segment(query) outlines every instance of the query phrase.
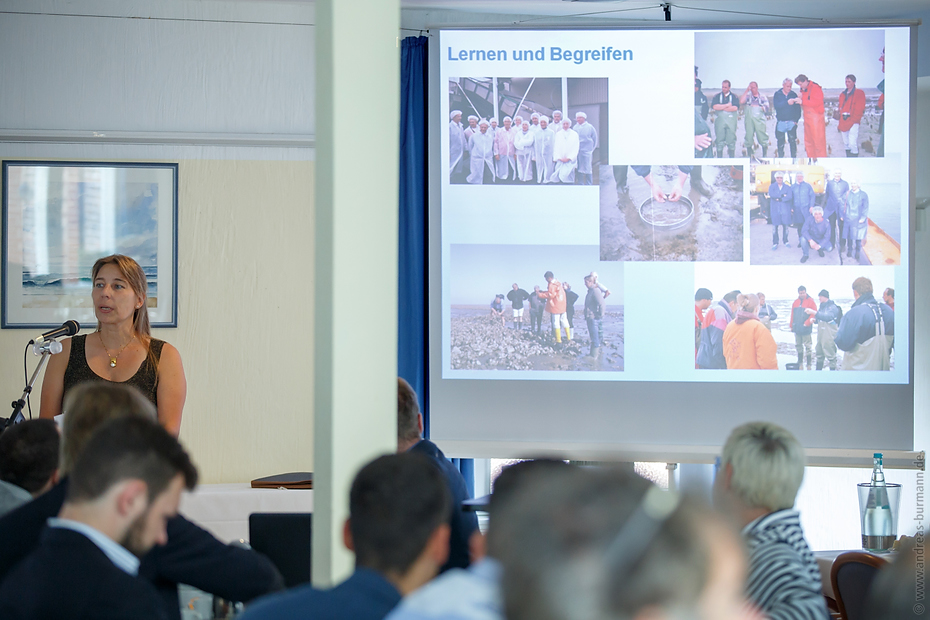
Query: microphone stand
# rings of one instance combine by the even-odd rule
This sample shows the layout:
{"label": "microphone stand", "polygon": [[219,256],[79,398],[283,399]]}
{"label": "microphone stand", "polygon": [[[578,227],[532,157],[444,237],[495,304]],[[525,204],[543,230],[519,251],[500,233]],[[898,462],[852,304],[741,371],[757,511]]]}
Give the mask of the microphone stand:
{"label": "microphone stand", "polygon": [[12,409],[12,413],[9,419],[2,421],[2,430],[10,426],[23,422],[25,418],[22,412],[26,404],[26,398],[31,394],[35,381],[48,359],[50,355],[62,352],[62,344],[54,340],[49,340],[33,346],[34,355],[40,355],[41,359],[29,380],[20,399],[11,403]]}

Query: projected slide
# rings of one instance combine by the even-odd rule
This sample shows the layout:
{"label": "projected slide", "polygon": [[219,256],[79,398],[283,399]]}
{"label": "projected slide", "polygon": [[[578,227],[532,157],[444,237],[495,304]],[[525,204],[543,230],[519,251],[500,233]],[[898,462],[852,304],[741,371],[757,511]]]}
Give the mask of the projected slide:
{"label": "projected slide", "polygon": [[907,27],[702,31],[448,31],[440,32],[437,131],[441,234],[439,243],[441,331],[438,341],[442,380],[745,383],[909,384],[909,260],[910,252],[909,161],[910,39]]}

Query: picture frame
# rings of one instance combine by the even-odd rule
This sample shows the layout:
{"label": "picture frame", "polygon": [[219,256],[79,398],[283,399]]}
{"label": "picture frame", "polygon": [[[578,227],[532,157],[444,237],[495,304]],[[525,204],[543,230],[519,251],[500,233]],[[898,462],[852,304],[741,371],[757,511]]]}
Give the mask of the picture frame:
{"label": "picture frame", "polygon": [[97,324],[92,299],[91,269],[97,259],[113,254],[124,254],[138,261],[148,280],[147,303],[152,328],[177,327],[177,275],[178,163],[51,161],[2,161],[2,286],[0,292],[0,329],[57,327],[67,320],[76,320],[86,328]]}

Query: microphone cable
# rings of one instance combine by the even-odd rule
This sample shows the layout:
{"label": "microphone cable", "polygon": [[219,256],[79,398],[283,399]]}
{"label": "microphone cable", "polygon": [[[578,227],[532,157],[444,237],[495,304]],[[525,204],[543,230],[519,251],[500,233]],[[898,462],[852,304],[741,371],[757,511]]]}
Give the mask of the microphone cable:
{"label": "microphone cable", "polygon": [[[28,352],[31,344],[27,343],[24,352],[23,364],[24,376],[24,384],[28,385],[29,379],[28,375],[27,364]],[[26,401],[29,415],[28,419],[32,420],[33,418],[31,408],[31,389],[30,392],[26,397]]]}

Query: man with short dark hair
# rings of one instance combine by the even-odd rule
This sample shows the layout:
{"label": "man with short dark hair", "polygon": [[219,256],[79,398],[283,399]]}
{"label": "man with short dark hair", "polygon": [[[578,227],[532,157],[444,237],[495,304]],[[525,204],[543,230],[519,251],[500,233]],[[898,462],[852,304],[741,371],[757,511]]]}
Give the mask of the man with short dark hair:
{"label": "man with short dark hair", "polygon": [[736,157],[736,136],[739,101],[739,97],[730,91],[731,85],[730,80],[723,80],[721,87],[721,92],[714,96],[711,103],[711,108],[716,112],[715,127],[716,139],[715,143],[717,157],[724,158],[724,148],[728,149],[730,158]]}
{"label": "man with short dark hair", "polygon": [[815,159],[827,156],[825,133],[824,104],[824,96],[822,88],[819,84],[808,79],[807,75],[799,74],[794,80],[801,90],[799,100],[802,110],[804,131],[805,153],[806,157]]}
{"label": "man with short dark hair", "polygon": [[519,287],[517,283],[513,283],[512,290],[508,292],[507,299],[512,303],[514,330],[522,330],[523,317],[524,311],[524,302],[530,299],[530,294],[526,291]]}
{"label": "man with short dark hair", "polygon": [[503,620],[503,613],[500,597],[500,584],[501,568],[498,557],[507,541],[497,536],[498,524],[505,522],[513,499],[517,492],[533,480],[574,467],[563,461],[552,459],[539,459],[519,462],[505,467],[494,483],[494,489],[486,508],[490,516],[486,535],[476,532],[472,538],[472,547],[475,561],[467,570],[455,569],[446,572],[406,598],[392,611],[386,620]]}
{"label": "man with short dark hair", "polygon": [[26,420],[9,428],[0,435],[0,516],[44,493],[57,483],[60,436],[56,425],[53,420],[45,419]]}
{"label": "man with short dark hair", "polygon": [[886,288],[883,294],[883,301],[894,311],[895,293],[893,288]]}
{"label": "man with short dark hair", "polygon": [[429,457],[443,475],[450,495],[450,508],[448,518],[451,532],[448,541],[449,551],[448,558],[442,567],[442,572],[454,567],[465,568],[470,564],[469,547],[470,536],[478,529],[477,516],[472,512],[463,512],[462,502],[472,497],[461,473],[434,443],[422,438],[423,428],[423,417],[420,411],[416,394],[411,386],[403,378],[398,378],[398,453],[410,452],[419,453]]}
{"label": "man with short dark hair", "polygon": [[843,313],[842,309],[831,300],[827,289],[822,289],[819,294],[820,306],[817,311],[806,309],[807,315],[812,315],[817,322],[818,329],[817,334],[817,342],[815,351],[817,360],[816,365],[816,370],[823,370],[826,361],[831,371],[837,371],[837,348],[835,342],[835,338]]}
{"label": "man with short dark hair", "polygon": [[0,616],[11,619],[42,618],[96,619],[104,618],[165,619],[166,615],[151,584],[138,577],[139,561],[150,549],[167,541],[167,521],[176,514],[182,489],[192,490],[196,484],[197,472],[181,445],[156,422],[138,418],[125,418],[107,423],[91,438],[71,472],[67,498],[57,518],[49,519],[38,547],[9,573],[0,588]]}
{"label": "man with short dark hair", "polygon": [[695,358],[700,344],[701,334],[705,311],[709,308],[712,303],[713,296],[710,290],[702,287],[697,290],[695,294],[695,317],[694,321],[695,339]]}
{"label": "man with short dark hair", "polygon": [[817,310],[816,303],[808,296],[805,286],[798,286],[798,297],[792,304],[790,327],[795,336],[796,349],[798,360],[798,370],[805,369],[802,365],[806,355],[806,370],[811,370],[813,317],[807,313],[807,309]]}
{"label": "man with short dark hair", "polygon": [[853,282],[853,293],[855,300],[850,309],[842,318],[835,339],[836,347],[845,352],[841,370],[890,370],[890,353],[894,344],[894,310],[887,304],[878,302],[874,297],[872,283],[868,278],[860,277]]}
{"label": "man with short dark hair", "polygon": [[[177,584],[184,583],[229,600],[247,600],[283,588],[283,580],[274,565],[265,557],[251,550],[221,543],[213,535],[179,515],[168,520],[168,544],[152,549],[143,559],[138,573],[153,583],[158,591],[166,618],[181,620]],[[0,583],[16,564],[36,547],[46,520],[58,514],[64,502],[70,485],[69,474],[90,440],[103,425],[111,420],[131,417],[157,421],[155,406],[136,389],[122,384],[105,382],[90,382],[74,387],[65,398],[60,467],[61,480],[51,490],[0,519]]]}
{"label": "man with short dark hair", "polygon": [[320,590],[308,585],[267,597],[249,607],[241,620],[303,619],[324,620],[380,620],[407,595],[434,577],[448,555],[449,524],[449,494],[441,474],[428,457],[417,453],[405,453],[379,457],[361,469],[352,484],[349,500],[349,515],[344,528],[344,545],[355,553],[356,571],[345,581],[330,590]]}

